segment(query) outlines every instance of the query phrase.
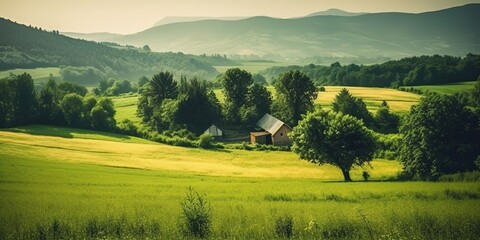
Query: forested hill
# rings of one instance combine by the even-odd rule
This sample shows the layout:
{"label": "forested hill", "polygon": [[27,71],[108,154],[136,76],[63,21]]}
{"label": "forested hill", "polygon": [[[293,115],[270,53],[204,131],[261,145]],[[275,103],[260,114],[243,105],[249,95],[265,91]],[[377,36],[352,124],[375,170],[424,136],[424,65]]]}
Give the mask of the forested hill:
{"label": "forested hill", "polygon": [[434,55],[430,56],[411,57],[368,66],[363,66],[352,64],[343,66],[337,62],[328,66],[324,66],[311,64],[303,66],[280,66],[272,67],[260,72],[264,76],[269,79],[275,78],[281,74],[291,70],[298,70],[306,74],[319,85],[367,86],[380,87],[392,87],[441,84],[455,82],[471,81],[480,78],[480,55],[469,54],[462,58],[458,57]]}
{"label": "forested hill", "polygon": [[213,57],[188,55],[180,53],[156,53],[133,48],[117,48],[104,44],[71,38],[61,35],[56,31],[47,31],[19,24],[6,19],[0,18],[0,70],[5,70],[17,68],[57,67],[63,66],[85,67],[89,66],[94,67],[108,76],[127,78],[143,75],[149,75],[162,70],[168,70],[177,74],[204,77],[217,75],[216,71],[211,65],[233,65],[232,61],[220,56]]}
{"label": "forested hill", "polygon": [[440,54],[445,55],[464,56],[468,53],[480,54],[480,29],[477,25],[480,21],[480,4],[471,4],[463,6],[432,12],[415,14],[409,13],[374,13],[357,16],[315,16],[292,19],[278,19],[267,17],[254,17],[246,19],[233,21],[209,20],[168,24],[151,28],[139,33],[117,37],[110,40],[121,44],[129,44],[140,46],[147,44],[157,51],[173,50],[196,54],[207,53],[235,54],[244,55],[254,54],[276,60],[282,59],[289,60],[315,56],[376,57],[381,56],[396,59],[411,56]]}

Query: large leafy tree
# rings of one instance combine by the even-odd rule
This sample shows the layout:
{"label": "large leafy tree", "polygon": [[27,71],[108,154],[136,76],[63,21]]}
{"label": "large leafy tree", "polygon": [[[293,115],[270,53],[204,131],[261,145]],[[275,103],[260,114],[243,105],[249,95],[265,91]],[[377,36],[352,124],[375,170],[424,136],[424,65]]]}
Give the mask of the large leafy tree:
{"label": "large leafy tree", "polygon": [[243,124],[247,125],[252,125],[256,123],[265,113],[270,113],[272,102],[272,96],[265,86],[255,83],[250,87],[247,95],[246,96],[246,102],[244,106],[240,110],[241,118]]}
{"label": "large leafy tree", "polygon": [[15,113],[15,124],[19,125],[23,124],[32,123],[36,119],[37,115],[36,107],[37,103],[36,94],[32,78],[29,74],[25,73],[15,77],[15,95],[14,99]]}
{"label": "large leafy tree", "polygon": [[293,125],[296,125],[301,118],[301,115],[313,110],[314,108],[314,101],[317,97],[317,93],[316,88],[310,78],[303,73],[297,70],[298,71],[290,71],[281,75],[279,79],[275,83],[276,95],[277,93],[275,104],[276,115],[280,116],[284,120]]}
{"label": "large leafy tree", "polygon": [[178,91],[177,82],[173,80],[173,75],[168,72],[161,72],[154,75],[152,79],[146,84],[146,89],[143,91],[138,103],[137,114],[143,120],[141,121],[151,126],[155,126],[155,119],[153,119],[154,113],[155,108],[161,108],[162,102],[166,99],[175,99],[178,95]]}
{"label": "large leafy tree", "polygon": [[114,117],[116,112],[114,106],[113,101],[108,98],[101,98],[90,111],[91,124],[93,129],[104,130],[111,130],[115,129],[116,121]]}
{"label": "large leafy tree", "polygon": [[432,93],[422,98],[420,104],[412,108],[401,128],[401,132],[404,136],[401,146],[400,153],[400,158],[403,163],[405,173],[413,177],[425,180],[434,180],[443,174],[446,174],[471,170],[475,169],[475,160],[480,153],[480,128],[478,115],[476,116],[453,96],[441,95]]}
{"label": "large leafy tree", "polygon": [[333,103],[333,111],[337,112],[341,112],[355,117],[364,121],[365,125],[370,126],[372,125],[372,117],[362,99],[352,96],[349,91],[344,87],[336,96]]}
{"label": "large leafy tree", "polygon": [[377,111],[374,117],[375,126],[375,130],[382,133],[398,133],[398,129],[400,121],[400,117],[399,116],[395,114],[390,112],[389,104],[385,101],[383,101],[380,107]]}
{"label": "large leafy tree", "polygon": [[293,141],[292,149],[295,153],[299,154],[300,158],[319,165],[327,163],[339,167],[344,177],[345,181],[351,181],[350,170],[354,165],[360,166],[371,161],[375,147],[375,143],[374,138],[370,131],[365,127],[361,121],[351,116],[339,113],[320,111],[311,112],[306,115],[293,130],[290,136]]}
{"label": "large leafy tree", "polygon": [[197,134],[201,133],[213,123],[217,122],[220,118],[221,112],[220,105],[217,99],[210,96],[214,95],[207,89],[207,85],[205,81],[200,81],[194,78],[189,81],[182,81],[180,89],[182,89],[179,95],[175,120],[177,124],[185,125],[187,129]]}
{"label": "large leafy tree", "polygon": [[248,92],[249,88],[253,82],[252,75],[248,72],[244,70],[237,68],[233,68],[227,70],[221,79],[221,83],[223,88],[223,92],[225,96],[225,114],[226,120],[231,122],[236,123],[240,122],[240,116],[239,111],[242,106],[246,104],[246,96]]}
{"label": "large leafy tree", "polygon": [[76,127],[82,127],[83,119],[83,100],[82,96],[79,95],[75,93],[70,93],[66,95],[65,95],[60,104],[62,110],[64,114],[66,120],[69,126]]}

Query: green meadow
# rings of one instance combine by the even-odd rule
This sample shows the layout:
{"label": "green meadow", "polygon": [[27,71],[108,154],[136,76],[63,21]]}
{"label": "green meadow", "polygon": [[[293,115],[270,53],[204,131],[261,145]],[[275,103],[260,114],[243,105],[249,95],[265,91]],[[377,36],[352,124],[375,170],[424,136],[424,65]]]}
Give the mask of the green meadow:
{"label": "green meadow", "polygon": [[353,177],[356,182],[343,183],[340,171],[330,165],[318,166],[299,160],[295,154],[287,152],[267,152],[236,150],[224,150],[214,151],[176,147],[155,143],[132,137],[84,130],[35,125],[0,131],[0,239],[183,239],[179,226],[181,219],[180,202],[184,199],[187,188],[191,186],[210,203],[212,226],[211,239],[275,239],[275,221],[281,217],[290,216],[293,220],[293,237],[299,239],[478,239],[480,235],[480,188],[477,183],[455,182],[404,182],[390,181],[402,168],[397,161],[375,159],[372,163],[370,182],[361,181],[361,169],[354,169]]}
{"label": "green meadow", "polygon": [[452,94],[459,93],[465,91],[474,89],[474,88],[476,81],[470,81],[466,82],[460,82],[447,84],[439,85],[429,85],[415,86],[412,88],[420,90],[423,92],[434,92],[442,94]]}
{"label": "green meadow", "polygon": [[118,122],[124,119],[128,119],[132,121],[132,122],[136,124],[140,124],[141,120],[136,114],[138,101],[138,95],[122,95],[124,96],[120,96],[112,98],[115,107],[116,113],[116,117],[115,115],[117,122]]}
{"label": "green meadow", "polygon": [[0,79],[10,76],[10,74],[14,74],[16,75],[26,73],[30,74],[35,81],[38,82],[43,82],[47,81],[50,77],[51,74],[56,80],[61,79],[60,70],[60,68],[54,67],[48,67],[46,68],[22,69],[14,69],[10,70],[0,71]]}

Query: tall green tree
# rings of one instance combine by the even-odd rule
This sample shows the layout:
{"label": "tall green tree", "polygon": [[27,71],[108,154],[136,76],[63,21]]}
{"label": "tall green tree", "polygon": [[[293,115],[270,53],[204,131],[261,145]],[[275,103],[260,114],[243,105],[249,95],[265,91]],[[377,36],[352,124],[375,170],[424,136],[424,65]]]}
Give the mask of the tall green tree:
{"label": "tall green tree", "polygon": [[472,92],[472,98],[474,105],[476,105],[477,108],[480,108],[480,74],[479,76],[476,83],[473,91]]}
{"label": "tall green tree", "polygon": [[26,124],[31,123],[35,121],[37,117],[37,108],[36,110],[37,102],[35,89],[32,78],[29,74],[25,73],[15,77],[14,82],[15,87],[14,102],[14,107],[15,111],[14,116],[14,121],[16,125]]}
{"label": "tall green tree", "polygon": [[253,82],[252,75],[248,72],[244,70],[237,68],[231,68],[233,69],[228,69],[220,80],[223,87],[223,92],[225,96],[225,116],[228,121],[235,123],[240,123],[240,116],[239,111],[242,106],[245,105],[246,100],[246,96],[248,92],[249,87]]}
{"label": "tall green tree", "polygon": [[[91,125],[93,129],[109,131],[110,130],[114,130],[116,125],[116,121],[114,117],[116,112],[114,106],[113,101],[108,98],[100,98],[95,105],[91,110],[90,113]],[[94,102],[89,102],[92,103]]]}
{"label": "tall green tree", "polygon": [[14,79],[11,77],[10,78],[0,79],[0,127],[8,127],[13,125],[14,111],[14,103],[13,101],[15,92],[14,87],[15,87],[14,83]]}
{"label": "tall green tree", "polygon": [[285,121],[295,126],[301,118],[301,115],[313,110],[314,108],[314,101],[318,96],[316,88],[310,78],[300,71],[296,70],[287,72],[280,76],[278,80],[275,82],[276,96],[275,105],[276,114]]}
{"label": "tall green tree", "polygon": [[189,81],[184,81],[182,84],[181,91],[178,98],[178,108],[176,113],[175,122],[180,125],[184,125],[189,130],[197,134],[199,134],[209,127],[211,124],[219,121],[221,113],[220,105],[217,100],[211,98],[212,93],[207,89],[207,85],[205,81],[200,81],[194,78]]}
{"label": "tall green tree", "polygon": [[293,130],[290,136],[293,140],[292,151],[299,154],[300,158],[319,165],[328,163],[338,167],[342,173],[345,181],[351,181],[350,170],[354,165],[360,166],[371,161],[375,148],[375,143],[373,135],[364,125],[361,121],[351,116],[338,113],[321,111],[311,112],[306,115]]}
{"label": "tall green tree", "polygon": [[401,128],[401,133],[405,136],[401,142],[400,155],[400,159],[404,166],[404,172],[409,176],[424,180],[434,180],[444,174],[467,171],[475,169],[474,163],[480,152],[480,128],[478,115],[476,116],[454,96],[441,95],[432,93],[422,98],[419,104],[413,107]]}
{"label": "tall green tree", "polygon": [[374,127],[377,132],[389,134],[390,133],[398,133],[398,130],[400,122],[400,118],[399,116],[395,114],[390,112],[389,104],[385,101],[383,101],[380,107],[375,114],[374,119]]}
{"label": "tall green tree", "polygon": [[240,111],[242,123],[248,126],[253,125],[266,113],[270,113],[271,109],[272,101],[272,96],[265,86],[255,83],[250,87],[247,95],[246,96],[246,101],[245,105],[241,107]]}
{"label": "tall green tree", "polygon": [[365,104],[362,99],[352,96],[349,91],[344,87],[336,96],[333,103],[333,111],[337,112],[341,112],[352,116],[362,120],[368,126],[372,126],[373,119]]}
{"label": "tall green tree", "polygon": [[152,126],[156,125],[153,118],[155,108],[161,108],[162,102],[166,99],[173,99],[177,98],[178,94],[178,89],[177,82],[173,80],[173,75],[168,72],[161,72],[154,75],[150,81],[147,84],[146,89],[142,93],[139,99],[137,111],[137,115],[142,119],[142,122]]}
{"label": "tall green tree", "polygon": [[68,125],[72,127],[82,127],[83,123],[83,97],[75,93],[70,93],[66,95],[65,95],[60,104],[61,108],[63,112]]}

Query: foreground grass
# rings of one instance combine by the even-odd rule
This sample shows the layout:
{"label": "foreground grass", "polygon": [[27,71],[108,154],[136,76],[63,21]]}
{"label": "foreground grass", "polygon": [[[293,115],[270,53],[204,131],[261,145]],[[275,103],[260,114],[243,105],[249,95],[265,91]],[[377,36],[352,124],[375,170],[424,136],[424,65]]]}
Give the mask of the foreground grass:
{"label": "foreground grass", "polygon": [[[231,157],[218,160],[215,152],[170,147],[158,144],[144,144],[46,136],[0,131],[0,239],[91,239],[160,238],[183,239],[178,227],[181,211],[179,202],[183,200],[187,187],[191,186],[206,197],[212,204],[212,239],[275,239],[275,221],[280,217],[293,216],[293,237],[308,239],[478,239],[480,235],[480,189],[477,183],[380,182],[362,182],[344,183],[334,174],[328,179],[315,179],[301,173],[288,175],[289,170],[280,165],[287,164],[296,165],[305,163],[296,159],[282,160],[272,153],[238,151],[226,153]],[[251,161],[261,164],[272,163],[266,166],[280,172],[280,176],[274,178],[264,175],[249,177],[216,176],[209,173],[196,174],[184,169],[170,170],[145,167],[149,154],[157,163],[183,152],[193,160],[189,163],[208,161],[215,164],[237,162],[233,165],[245,165],[244,172],[254,171],[261,167],[252,165]],[[132,165],[110,163],[122,160],[122,155],[129,151],[139,156],[132,160]],[[378,166],[373,169],[394,176],[387,166]],[[323,169],[333,173],[334,169],[309,165],[301,169]],[[179,164],[188,159],[179,159],[174,164]],[[144,155],[140,154],[151,151],[150,147],[158,149]],[[90,162],[83,158],[93,158]]]}

